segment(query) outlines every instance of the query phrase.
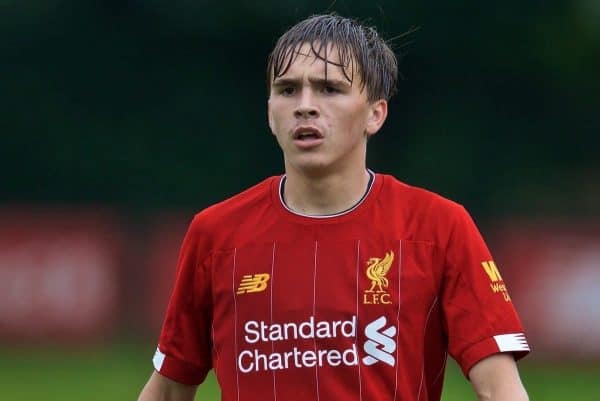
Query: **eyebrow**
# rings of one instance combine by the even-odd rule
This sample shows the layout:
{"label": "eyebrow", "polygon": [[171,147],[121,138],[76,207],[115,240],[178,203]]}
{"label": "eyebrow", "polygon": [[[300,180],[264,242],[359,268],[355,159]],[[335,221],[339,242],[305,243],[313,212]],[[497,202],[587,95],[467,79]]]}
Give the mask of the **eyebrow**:
{"label": "eyebrow", "polygon": [[[335,79],[313,78],[308,78],[309,82],[314,85],[323,86],[329,85],[336,86],[349,87],[352,85],[347,81]],[[288,86],[299,86],[301,82],[301,79],[289,78],[278,78],[271,84],[276,87]]]}

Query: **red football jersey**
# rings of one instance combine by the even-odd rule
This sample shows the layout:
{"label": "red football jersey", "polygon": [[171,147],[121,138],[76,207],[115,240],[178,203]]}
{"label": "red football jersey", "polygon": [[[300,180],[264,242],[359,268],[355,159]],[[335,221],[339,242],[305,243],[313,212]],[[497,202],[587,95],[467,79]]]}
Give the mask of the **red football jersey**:
{"label": "red football jersey", "polygon": [[309,400],[328,401],[373,400],[432,401],[440,398],[447,353],[456,359],[466,375],[475,362],[497,352],[514,352],[518,359],[529,351],[521,325],[500,274],[476,226],[462,206],[430,192],[401,183],[391,176],[377,174],[369,192],[355,208],[334,216],[314,217],[299,215],[287,209],[280,196],[283,177],[272,177],[232,198],[211,207],[196,215],[183,242],[175,285],[153,363],[158,373],[185,384],[201,384],[211,367],[215,372],[225,401]]}

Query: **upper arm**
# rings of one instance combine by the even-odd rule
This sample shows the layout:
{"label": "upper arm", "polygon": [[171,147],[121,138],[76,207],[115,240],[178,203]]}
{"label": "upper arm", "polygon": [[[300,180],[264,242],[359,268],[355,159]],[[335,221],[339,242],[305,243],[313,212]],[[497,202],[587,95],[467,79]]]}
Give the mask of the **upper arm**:
{"label": "upper arm", "polygon": [[191,223],[183,241],[177,264],[177,272],[174,287],[168,305],[162,328],[156,353],[153,359],[154,367],[159,373],[181,383],[192,385],[200,384],[205,378],[212,365],[212,341],[211,336],[212,314],[212,293],[211,274],[205,229],[198,214]]}
{"label": "upper arm", "polygon": [[188,385],[177,382],[167,378],[154,371],[141,392],[138,401],[193,401],[194,399],[197,387],[196,385]]}
{"label": "upper arm", "polygon": [[477,362],[490,355],[505,352],[512,352],[517,359],[527,354],[529,349],[520,320],[513,305],[502,277],[484,240],[469,214],[461,207],[455,207],[451,212],[452,221],[448,224],[450,228],[444,250],[445,257],[441,291],[444,326],[448,339],[448,350],[466,375]]}
{"label": "upper arm", "polygon": [[528,397],[520,378],[514,357],[509,353],[498,353],[483,359],[476,363],[470,370],[468,375],[475,392],[480,401],[528,401]]}

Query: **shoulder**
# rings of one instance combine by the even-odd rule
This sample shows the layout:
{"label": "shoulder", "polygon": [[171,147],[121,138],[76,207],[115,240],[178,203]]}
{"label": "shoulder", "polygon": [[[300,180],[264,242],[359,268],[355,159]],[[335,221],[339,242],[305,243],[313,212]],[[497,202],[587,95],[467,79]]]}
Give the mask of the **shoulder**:
{"label": "shoulder", "polygon": [[457,229],[462,232],[463,228],[469,226],[472,221],[469,214],[462,205],[439,194],[423,188],[407,184],[390,175],[382,175],[383,184],[378,199],[380,214],[385,216],[385,224],[394,224],[402,227],[405,238],[413,240],[431,242],[442,248],[446,247],[451,236]]}
{"label": "shoulder", "polygon": [[384,202],[387,198],[398,207],[408,210],[413,213],[421,213],[440,217],[452,215],[453,216],[464,213],[464,206],[437,193],[427,189],[411,185],[401,181],[391,175],[383,174],[379,174],[383,180],[383,189],[382,196]]}
{"label": "shoulder", "polygon": [[253,186],[235,195],[204,209],[195,215],[190,226],[190,230],[202,233],[211,232],[219,227],[228,226],[230,227],[253,218],[261,213],[258,211],[270,208],[272,202],[271,197],[272,186],[277,184],[280,176],[272,176]]}

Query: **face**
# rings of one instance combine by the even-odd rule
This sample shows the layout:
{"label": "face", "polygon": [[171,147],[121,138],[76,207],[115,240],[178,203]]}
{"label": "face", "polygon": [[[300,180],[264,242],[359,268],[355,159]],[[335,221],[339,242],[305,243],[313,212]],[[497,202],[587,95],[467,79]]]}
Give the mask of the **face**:
{"label": "face", "polygon": [[[351,66],[346,67],[346,74],[353,78],[353,83],[349,82],[342,69],[334,64],[338,62],[337,50],[332,46],[328,51],[329,65],[312,53],[310,45],[306,44],[300,48],[298,55],[286,73],[272,82],[268,106],[269,125],[284,154],[286,172],[298,171],[313,175],[318,174],[329,174],[365,168],[367,138],[377,132],[387,116],[387,103],[384,99],[371,102],[367,99],[366,89],[362,90],[358,71],[352,71]],[[327,67],[327,79],[324,78]]]}

